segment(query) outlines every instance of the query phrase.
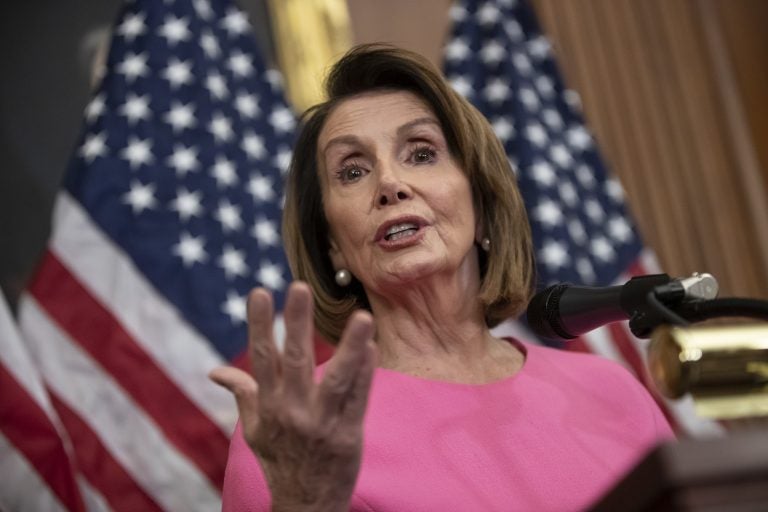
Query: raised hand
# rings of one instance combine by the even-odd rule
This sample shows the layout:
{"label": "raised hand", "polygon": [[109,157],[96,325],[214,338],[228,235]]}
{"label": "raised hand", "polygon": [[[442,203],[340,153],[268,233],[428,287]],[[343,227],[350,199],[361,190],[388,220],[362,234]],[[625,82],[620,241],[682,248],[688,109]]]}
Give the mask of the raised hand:
{"label": "raised hand", "polygon": [[373,319],[368,312],[358,311],[350,318],[336,352],[326,367],[322,381],[318,384],[314,382],[313,327],[313,305],[311,291],[305,283],[294,282],[289,289],[284,312],[286,335],[283,354],[278,353],[273,336],[273,303],[269,292],[258,288],[251,292],[248,304],[248,344],[253,376],[233,367],[218,368],[210,374],[211,379],[228,389],[235,396],[245,439],[259,459],[272,494],[273,510],[316,511],[347,509],[360,466],[363,433],[362,425],[376,357],[373,339]]}

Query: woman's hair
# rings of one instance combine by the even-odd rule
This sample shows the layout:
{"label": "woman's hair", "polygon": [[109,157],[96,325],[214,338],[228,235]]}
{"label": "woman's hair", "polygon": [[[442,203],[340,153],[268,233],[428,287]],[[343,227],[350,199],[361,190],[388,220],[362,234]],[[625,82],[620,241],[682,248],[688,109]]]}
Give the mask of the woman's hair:
{"label": "woman's hair", "polygon": [[294,278],[306,281],[314,292],[316,328],[331,342],[337,343],[348,318],[355,309],[371,309],[361,284],[355,278],[347,288],[337,285],[334,278],[335,272],[329,256],[329,228],[325,217],[319,176],[318,139],[326,120],[335,107],[348,98],[370,91],[410,91],[425,101],[437,117],[452,155],[469,180],[476,210],[481,220],[483,233],[492,241],[490,252],[479,251],[481,278],[480,297],[488,326],[493,327],[505,319],[518,314],[527,303],[532,292],[535,272],[530,229],[524,205],[513,171],[502,146],[485,117],[450,87],[441,75],[426,59],[415,53],[386,45],[375,44],[354,47],[333,66],[326,81],[327,101],[311,108],[305,113],[295,147],[287,181],[283,225],[284,245]]}

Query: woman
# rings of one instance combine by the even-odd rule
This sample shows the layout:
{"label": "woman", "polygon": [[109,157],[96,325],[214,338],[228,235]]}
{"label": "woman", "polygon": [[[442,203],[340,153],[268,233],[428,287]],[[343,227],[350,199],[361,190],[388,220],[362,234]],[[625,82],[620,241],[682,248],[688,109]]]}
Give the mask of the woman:
{"label": "woman", "polygon": [[[404,511],[497,510],[568,510],[584,508],[606,491],[648,448],[673,435],[649,394],[623,369],[598,357],[563,352],[492,336],[490,328],[521,311],[530,297],[534,273],[530,234],[523,204],[505,153],[484,117],[446,85],[440,74],[418,55],[389,47],[365,46],[351,50],[333,69],[327,84],[329,101],[309,110],[299,136],[288,180],[283,228],[286,249],[295,277],[304,281],[291,286],[284,313],[286,332],[285,351],[279,355],[272,340],[272,302],[266,290],[254,290],[249,299],[249,342],[254,377],[231,368],[217,369],[211,376],[235,394],[242,419],[233,437],[224,490],[224,510],[326,510]],[[313,376],[312,348],[313,325],[329,340],[339,341],[335,356]]]}

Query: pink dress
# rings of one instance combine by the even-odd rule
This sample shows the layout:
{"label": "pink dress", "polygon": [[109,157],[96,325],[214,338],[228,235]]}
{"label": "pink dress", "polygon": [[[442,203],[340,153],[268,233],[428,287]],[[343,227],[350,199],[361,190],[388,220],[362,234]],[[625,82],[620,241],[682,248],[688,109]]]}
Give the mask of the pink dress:
{"label": "pink dress", "polygon": [[[650,449],[658,443],[675,437],[651,396],[625,368],[597,356],[561,351],[512,341],[527,355],[524,366],[515,376],[485,385],[466,385],[421,379],[383,369],[376,369],[366,417],[362,465],[351,502],[351,510],[384,512],[519,511],[554,511],[583,510],[600,497]],[[239,425],[232,438],[223,492],[224,511],[269,511],[270,497],[258,461],[244,441]]]}

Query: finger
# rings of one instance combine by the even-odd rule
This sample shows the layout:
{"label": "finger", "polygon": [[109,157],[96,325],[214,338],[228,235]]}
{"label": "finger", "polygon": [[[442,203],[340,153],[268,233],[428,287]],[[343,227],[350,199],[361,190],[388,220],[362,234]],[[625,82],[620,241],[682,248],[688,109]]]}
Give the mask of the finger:
{"label": "finger", "polygon": [[235,367],[230,367],[224,366],[216,368],[209,373],[209,377],[212,381],[228,390],[234,397],[238,408],[239,416],[245,432],[254,432],[258,424],[258,385],[251,375]]}
{"label": "finger", "polygon": [[322,381],[319,387],[318,402],[323,420],[328,420],[333,416],[338,414],[345,406],[345,401],[352,388],[358,380],[358,374],[366,369],[367,358],[369,350],[367,343],[372,340],[374,330],[372,317],[369,313],[360,311],[352,315],[344,331],[338,349],[328,364]]}
{"label": "finger", "polygon": [[306,283],[294,282],[289,289],[284,311],[284,318],[286,333],[285,343],[281,361],[284,390],[286,400],[307,403],[313,384],[314,357],[312,344],[313,330],[313,306],[311,290]]}
{"label": "finger", "polygon": [[363,359],[357,376],[350,389],[343,404],[342,415],[344,422],[350,425],[361,425],[366,411],[369,395],[374,373],[377,363],[377,349],[375,343],[370,339],[365,345]]}
{"label": "finger", "polygon": [[248,350],[253,374],[258,380],[261,394],[271,394],[275,391],[279,356],[274,342],[273,331],[273,303],[270,293],[261,287],[251,291],[248,302]]}

